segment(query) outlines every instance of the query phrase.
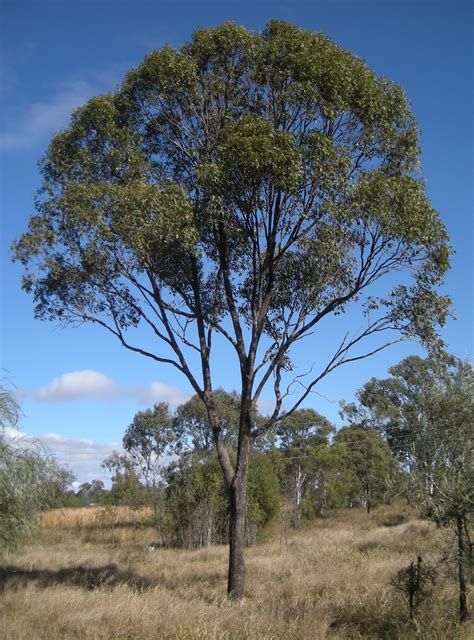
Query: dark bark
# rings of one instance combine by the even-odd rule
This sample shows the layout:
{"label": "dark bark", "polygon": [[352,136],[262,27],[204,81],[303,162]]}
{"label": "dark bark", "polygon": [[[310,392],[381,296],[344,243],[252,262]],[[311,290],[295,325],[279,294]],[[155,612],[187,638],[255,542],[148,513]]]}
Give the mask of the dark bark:
{"label": "dark bark", "polygon": [[457,521],[458,551],[458,568],[459,590],[459,601],[460,607],[459,611],[461,624],[468,619],[469,615],[467,604],[467,594],[465,570],[465,546],[464,541],[463,520],[462,516],[458,516]]}
{"label": "dark bark", "polygon": [[237,601],[244,597],[245,575],[245,553],[247,510],[247,491],[250,444],[250,438],[248,434],[250,430],[250,412],[247,406],[241,411],[239,440],[235,470],[232,465],[229,454],[221,436],[217,417],[213,406],[208,401],[207,408],[213,430],[218,457],[223,473],[228,492],[229,506],[229,557],[228,580],[228,594],[231,600]]}
{"label": "dark bark", "polygon": [[245,575],[245,541],[247,513],[247,487],[250,444],[249,438],[244,435],[239,444],[236,472],[233,482],[229,490],[230,514],[229,541],[228,595],[233,600],[238,600],[244,597]]}

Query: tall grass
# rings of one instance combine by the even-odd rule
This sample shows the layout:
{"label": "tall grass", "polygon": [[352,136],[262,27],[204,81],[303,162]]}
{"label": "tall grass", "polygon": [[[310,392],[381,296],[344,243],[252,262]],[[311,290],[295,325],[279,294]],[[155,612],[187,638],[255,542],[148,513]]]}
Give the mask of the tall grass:
{"label": "tall grass", "polygon": [[117,524],[143,523],[149,519],[152,513],[151,509],[147,508],[142,508],[139,510],[133,510],[127,506],[109,507],[63,508],[53,509],[41,514],[41,519],[44,529],[68,529],[77,527],[100,526],[101,519],[108,513],[114,514],[116,519]]}
{"label": "tall grass", "polygon": [[240,604],[231,606],[226,597],[227,549],[222,546],[190,551],[160,549],[154,546],[154,531],[145,525],[149,514],[121,510],[116,527],[120,534],[113,545],[100,509],[66,510],[45,513],[43,533],[38,542],[11,559],[1,575],[0,637],[10,640],[101,639],[265,639],[281,638],[298,640],[330,638],[422,638],[437,640],[474,637],[474,628],[470,622],[462,628],[457,625],[457,595],[455,582],[449,578],[440,582],[433,601],[423,606],[414,622],[410,621],[406,605],[389,586],[391,575],[419,554],[433,559],[446,546],[446,533],[408,513],[383,508],[367,515],[361,511],[342,512],[326,519],[316,521],[301,531],[289,533],[287,544],[281,538],[278,522],[267,530],[267,541],[248,549],[246,599]]}

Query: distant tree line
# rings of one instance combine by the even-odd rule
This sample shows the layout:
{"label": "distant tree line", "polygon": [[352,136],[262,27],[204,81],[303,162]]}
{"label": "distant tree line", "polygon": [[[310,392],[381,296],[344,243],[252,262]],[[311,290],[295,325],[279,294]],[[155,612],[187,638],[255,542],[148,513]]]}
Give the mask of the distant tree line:
{"label": "distant tree line", "polygon": [[[172,414],[166,404],[157,404],[151,409],[138,413],[126,431],[123,441],[124,453],[115,452],[104,461],[103,465],[111,474],[111,487],[107,490],[102,479],[82,483],[76,491],[65,491],[64,506],[87,506],[91,504],[117,506],[125,505],[135,509],[151,506],[154,522],[165,545],[189,548],[226,542],[228,535],[228,504],[225,487],[211,440],[207,438],[208,428],[205,407],[195,395]],[[350,425],[337,431],[331,423],[312,409],[301,409],[286,420],[272,437],[267,437],[250,455],[247,543],[252,543],[266,524],[281,511],[285,525],[299,528],[305,520],[326,515],[330,509],[360,507],[369,509],[381,502],[388,503],[401,495],[404,484],[404,474],[382,435],[365,427]],[[232,415],[238,404],[238,395],[220,390],[218,396],[230,450],[236,437]]]}
{"label": "distant tree line", "polygon": [[[356,403],[342,405],[341,413],[347,425],[337,430],[331,422],[312,409],[301,409],[295,412],[252,450],[249,479],[247,542],[253,542],[264,526],[277,514],[281,514],[282,526],[298,528],[306,521],[340,508],[365,508],[369,513],[373,506],[403,500],[420,506],[425,516],[432,518],[440,525],[452,522],[468,536],[473,502],[473,371],[471,365],[451,357],[421,359],[413,355],[390,369],[390,377],[382,380],[372,379],[359,390]],[[187,548],[226,542],[228,534],[228,500],[213,445],[206,409],[197,395],[172,412],[164,402],[138,413],[125,431],[122,454],[115,452],[103,463],[112,475],[112,486],[108,491],[101,480],[83,483],[77,491],[65,493],[66,503],[72,505],[105,504],[152,508],[154,522],[165,544]],[[221,389],[215,393],[224,438],[232,452],[236,450],[239,398],[235,392],[228,393]],[[266,418],[257,413],[254,418],[256,425]]]}

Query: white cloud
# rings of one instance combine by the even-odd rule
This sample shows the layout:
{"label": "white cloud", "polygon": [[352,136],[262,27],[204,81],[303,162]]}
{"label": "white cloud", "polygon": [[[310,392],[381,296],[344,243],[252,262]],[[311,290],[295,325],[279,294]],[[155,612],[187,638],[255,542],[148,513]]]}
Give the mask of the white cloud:
{"label": "white cloud", "polygon": [[121,450],[121,445],[117,443],[101,443],[88,439],[69,437],[56,433],[47,433],[39,435],[37,439],[47,447],[47,448],[62,464],[67,466],[74,474],[79,482],[84,482],[95,478],[105,480],[109,480],[109,473],[101,467],[102,461],[106,458],[115,450]]}
{"label": "white cloud", "polygon": [[113,380],[98,372],[91,370],[69,372],[55,379],[46,386],[39,389],[36,395],[37,400],[41,401],[54,402],[69,400],[85,399],[108,400],[116,398],[118,393],[118,387]]}
{"label": "white cloud", "polygon": [[192,395],[193,394],[176,387],[170,386],[157,381],[151,383],[148,387],[143,389],[137,388],[136,390],[139,402],[143,404],[152,404],[160,402],[167,402],[173,406],[177,406],[189,400]]}
{"label": "white cloud", "polygon": [[111,475],[101,467],[102,463],[114,450],[122,451],[120,443],[101,443],[88,439],[69,437],[53,432],[33,436],[15,429],[9,428],[5,432],[8,440],[17,446],[24,447],[30,447],[35,443],[44,447],[45,451],[54,455],[62,466],[66,466],[73,472],[77,479],[73,486],[77,489],[79,483],[95,479],[101,479],[108,483]]}
{"label": "white cloud", "polygon": [[65,373],[45,386],[37,390],[36,399],[41,402],[58,402],[79,400],[112,401],[134,398],[141,404],[151,405],[160,402],[168,402],[171,406],[175,407],[187,401],[192,396],[191,392],[157,381],[152,382],[147,386],[121,387],[112,379],[99,372],[91,370],[84,370]]}
{"label": "white cloud", "polygon": [[67,125],[72,111],[77,107],[87,101],[94,93],[94,88],[87,82],[79,80],[63,84],[61,89],[54,97],[47,101],[32,103],[17,121],[15,125],[10,124],[9,128],[0,132],[0,149],[4,151],[21,150],[33,147],[56,131]]}
{"label": "white cloud", "polygon": [[17,446],[22,446],[31,442],[31,437],[24,433],[12,427],[5,427],[0,430],[5,437],[6,441]]}

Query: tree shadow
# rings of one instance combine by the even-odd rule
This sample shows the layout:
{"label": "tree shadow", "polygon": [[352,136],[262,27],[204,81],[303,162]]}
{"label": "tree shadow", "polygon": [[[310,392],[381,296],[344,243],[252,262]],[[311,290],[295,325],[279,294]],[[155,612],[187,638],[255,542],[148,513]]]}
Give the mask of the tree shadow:
{"label": "tree shadow", "polygon": [[34,583],[41,588],[60,585],[77,586],[89,590],[100,588],[112,588],[122,584],[126,584],[135,590],[140,591],[152,588],[157,585],[152,581],[129,570],[125,571],[119,569],[114,563],[98,567],[86,567],[81,565],[57,570],[41,569],[26,570],[20,567],[12,566],[0,567],[0,591],[20,589],[30,583]]}

